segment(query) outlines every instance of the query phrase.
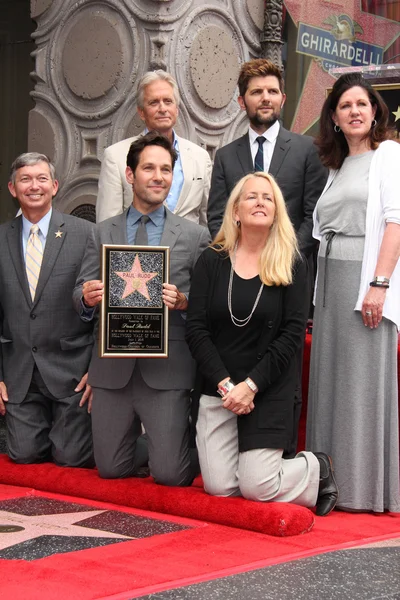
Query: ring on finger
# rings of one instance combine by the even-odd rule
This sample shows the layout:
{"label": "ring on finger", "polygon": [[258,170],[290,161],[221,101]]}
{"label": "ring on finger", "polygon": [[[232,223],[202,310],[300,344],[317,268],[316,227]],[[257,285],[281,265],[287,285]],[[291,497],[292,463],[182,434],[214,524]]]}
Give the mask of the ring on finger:
{"label": "ring on finger", "polygon": [[366,316],[372,316],[372,311],[367,311],[365,312]]}

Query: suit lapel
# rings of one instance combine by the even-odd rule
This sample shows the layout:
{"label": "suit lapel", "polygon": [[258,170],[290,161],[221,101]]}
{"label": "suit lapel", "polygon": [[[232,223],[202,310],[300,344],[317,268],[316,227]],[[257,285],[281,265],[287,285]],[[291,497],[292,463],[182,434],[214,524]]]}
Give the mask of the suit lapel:
{"label": "suit lapel", "polygon": [[19,282],[27,301],[28,305],[31,307],[32,303],[31,295],[29,289],[29,285],[26,274],[25,262],[24,261],[22,249],[22,217],[20,216],[11,221],[7,236],[11,259],[13,263]]}
{"label": "suit lapel", "polygon": [[193,156],[190,147],[186,145],[185,140],[177,136],[180,157],[182,166],[183,176],[183,183],[182,187],[175,210],[177,214],[179,210],[184,203],[190,191],[193,179],[194,173]]}
{"label": "suit lapel", "polygon": [[279,132],[276,142],[269,169],[269,173],[275,177],[277,176],[283,162],[291,146],[291,140],[290,133],[281,126]]}
{"label": "suit lapel", "polygon": [[168,209],[166,209],[166,215],[163,232],[160,242],[160,246],[169,246],[171,252],[181,232],[181,226],[178,218]]}
{"label": "suit lapel", "polygon": [[[237,157],[241,166],[242,172],[242,176],[246,175],[254,171],[254,166],[251,154],[249,136],[247,132],[246,134],[237,140],[236,151]],[[238,177],[238,181],[239,179],[242,177]]]}
{"label": "suit lapel", "polygon": [[66,229],[64,216],[53,208],[52,214],[49,225],[43,257],[43,259],[33,305],[37,303],[54,267],[66,237],[68,233]]}
{"label": "suit lapel", "polygon": [[129,208],[122,213],[116,216],[111,221],[109,226],[109,230],[111,241],[110,243],[117,245],[128,245],[127,232],[127,214]]}

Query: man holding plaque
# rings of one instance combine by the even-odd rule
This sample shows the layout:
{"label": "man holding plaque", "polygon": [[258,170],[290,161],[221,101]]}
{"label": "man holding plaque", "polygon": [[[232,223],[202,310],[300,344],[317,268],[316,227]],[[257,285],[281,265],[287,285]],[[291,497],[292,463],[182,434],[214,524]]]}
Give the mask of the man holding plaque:
{"label": "man holding plaque", "polygon": [[[185,316],[192,272],[199,256],[209,242],[209,234],[206,228],[175,215],[164,206],[172,181],[176,153],[167,138],[153,131],[132,142],[127,159],[126,177],[133,190],[133,203],[125,212],[100,223],[89,241],[86,254],[74,293],[74,303],[82,319],[92,319],[102,299],[104,303],[116,290],[105,290],[104,282],[100,280],[100,252],[108,245],[123,246],[129,244],[142,247],[170,247],[170,283],[163,283],[161,290],[162,301],[169,310],[168,358],[122,358],[100,357],[98,348],[94,349],[89,371],[89,380],[93,390],[92,425],[96,463],[101,477],[108,478],[128,477],[134,474],[140,462],[136,454],[136,443],[140,433],[134,415],[138,415],[146,430],[148,440],[150,473],[158,483],[175,486],[190,485],[194,475],[190,461],[189,436],[190,391],[194,383],[195,365],[185,341]],[[108,286],[115,275],[124,280],[120,299],[151,297],[152,285],[157,277],[155,267],[147,267],[144,260],[138,264],[135,259],[131,266],[115,269],[104,279]],[[146,275],[139,278],[139,271]],[[134,279],[128,277],[131,272]]]}

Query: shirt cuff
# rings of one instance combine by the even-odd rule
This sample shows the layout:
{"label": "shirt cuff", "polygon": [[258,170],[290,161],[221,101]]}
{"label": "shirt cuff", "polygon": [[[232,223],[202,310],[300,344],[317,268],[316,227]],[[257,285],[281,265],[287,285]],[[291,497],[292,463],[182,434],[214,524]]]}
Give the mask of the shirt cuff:
{"label": "shirt cuff", "polygon": [[88,322],[92,321],[93,318],[95,313],[96,307],[86,307],[83,301],[83,296],[81,299],[81,306],[80,317],[83,321]]}

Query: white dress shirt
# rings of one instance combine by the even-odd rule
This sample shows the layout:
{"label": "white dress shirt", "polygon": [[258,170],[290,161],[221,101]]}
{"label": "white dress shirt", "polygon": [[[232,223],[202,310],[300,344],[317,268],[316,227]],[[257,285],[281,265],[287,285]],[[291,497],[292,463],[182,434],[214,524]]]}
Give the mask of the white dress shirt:
{"label": "white dress shirt", "polygon": [[255,158],[259,147],[257,140],[257,137],[264,136],[266,139],[263,144],[264,171],[268,173],[277,138],[279,133],[280,127],[279,121],[276,121],[271,127],[261,134],[256,132],[250,127],[249,130],[249,134],[250,146],[253,164],[254,165]]}

